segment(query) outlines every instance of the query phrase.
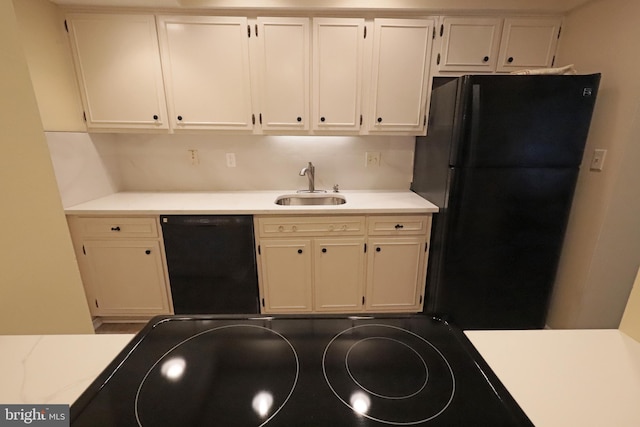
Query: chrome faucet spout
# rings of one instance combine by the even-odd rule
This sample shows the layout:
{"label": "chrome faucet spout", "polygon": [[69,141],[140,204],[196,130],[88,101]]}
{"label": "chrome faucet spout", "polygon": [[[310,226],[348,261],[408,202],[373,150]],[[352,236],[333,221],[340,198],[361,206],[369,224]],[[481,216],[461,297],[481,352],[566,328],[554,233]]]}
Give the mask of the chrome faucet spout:
{"label": "chrome faucet spout", "polygon": [[314,192],[315,190],[315,168],[311,162],[308,162],[308,163],[307,167],[302,168],[299,174],[301,176],[307,175],[308,179],[308,191],[310,192]]}

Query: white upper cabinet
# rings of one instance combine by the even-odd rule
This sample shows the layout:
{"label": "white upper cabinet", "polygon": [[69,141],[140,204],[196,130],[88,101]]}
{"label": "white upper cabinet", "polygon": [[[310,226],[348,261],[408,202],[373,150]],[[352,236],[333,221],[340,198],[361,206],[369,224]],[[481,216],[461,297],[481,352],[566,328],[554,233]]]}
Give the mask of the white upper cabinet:
{"label": "white upper cabinet", "polygon": [[457,18],[445,17],[440,28],[440,34],[442,38],[442,52],[436,62],[440,71],[457,71],[490,72],[494,70],[498,54],[502,22],[501,18]]}
{"label": "white upper cabinet", "polygon": [[263,131],[301,131],[309,129],[310,113],[310,27],[308,18],[270,18],[258,17],[257,22],[258,67],[260,102],[260,115]]}
{"label": "white upper cabinet", "polygon": [[362,65],[363,61],[365,24],[364,19],[313,18],[313,129],[317,131],[358,131],[360,127],[361,103]]}
{"label": "white upper cabinet", "polygon": [[442,17],[438,32],[437,45],[434,49],[433,68],[434,75],[459,75],[465,73],[483,73],[510,72],[518,70],[549,67],[553,65],[562,19],[558,17],[523,17],[511,18],[491,17]]}
{"label": "white upper cabinet", "polygon": [[422,133],[425,127],[426,106],[428,91],[430,87],[429,64],[432,43],[433,21],[425,19],[374,19],[374,30],[371,91],[372,97],[369,103],[368,126],[370,132],[378,132],[401,133],[405,132]]}
{"label": "white upper cabinet", "polygon": [[103,14],[83,14],[76,13],[67,15],[67,25],[84,107],[88,130],[159,130],[168,128],[160,58],[158,46],[155,20],[152,15]]}
{"label": "white upper cabinet", "polygon": [[183,130],[252,130],[251,80],[250,76],[248,23],[246,18],[241,17],[159,16],[158,24],[162,61],[171,127],[176,131]]}
{"label": "white upper cabinet", "polygon": [[511,18],[505,20],[497,69],[500,72],[509,72],[523,69],[552,66],[560,31],[561,19],[556,17],[546,18]]}

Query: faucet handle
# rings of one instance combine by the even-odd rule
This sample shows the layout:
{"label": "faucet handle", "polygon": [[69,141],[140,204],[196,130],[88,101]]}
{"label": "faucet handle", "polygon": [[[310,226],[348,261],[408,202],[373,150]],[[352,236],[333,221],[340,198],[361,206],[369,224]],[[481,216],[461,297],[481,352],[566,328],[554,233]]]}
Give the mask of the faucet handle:
{"label": "faucet handle", "polygon": [[338,184],[334,184],[333,187],[333,192],[337,192],[335,193],[339,192],[339,186]]}

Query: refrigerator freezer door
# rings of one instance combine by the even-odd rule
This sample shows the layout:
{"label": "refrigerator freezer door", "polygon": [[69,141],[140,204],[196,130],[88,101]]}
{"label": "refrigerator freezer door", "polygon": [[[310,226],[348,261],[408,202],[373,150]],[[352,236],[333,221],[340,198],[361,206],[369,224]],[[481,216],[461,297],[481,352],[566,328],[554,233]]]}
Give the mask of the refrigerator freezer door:
{"label": "refrigerator freezer door", "polygon": [[437,269],[437,282],[429,281],[428,293],[433,300],[429,311],[448,314],[453,322],[464,329],[520,329],[544,327],[548,302],[556,271],[571,202],[578,172],[577,168],[518,169],[504,168],[482,169],[464,169],[452,169],[451,201],[445,217],[437,218],[446,228],[439,247],[430,248],[440,252],[437,257],[438,265],[430,265],[431,270]]}
{"label": "refrigerator freezer door", "polygon": [[575,76],[466,76],[461,79],[461,100],[456,122],[461,136],[455,145],[451,158],[452,165],[468,167],[574,167],[580,165],[596,96],[600,74]]}

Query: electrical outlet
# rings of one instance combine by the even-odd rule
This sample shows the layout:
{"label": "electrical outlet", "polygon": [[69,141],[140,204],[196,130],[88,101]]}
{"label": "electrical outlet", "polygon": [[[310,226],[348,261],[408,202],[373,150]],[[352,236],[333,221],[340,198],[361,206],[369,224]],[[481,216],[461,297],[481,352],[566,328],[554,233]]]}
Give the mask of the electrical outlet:
{"label": "electrical outlet", "polygon": [[380,152],[366,152],[365,165],[365,167],[376,166],[380,166],[380,160],[381,156]]}
{"label": "electrical outlet", "polygon": [[593,155],[591,162],[590,169],[593,170],[598,171],[602,171],[607,150],[603,149],[595,149]]}
{"label": "electrical outlet", "polygon": [[236,160],[235,153],[226,153],[226,161],[227,167],[234,168],[236,167]]}
{"label": "electrical outlet", "polygon": [[187,149],[191,166],[195,166],[199,164],[199,157],[198,150],[196,149]]}

